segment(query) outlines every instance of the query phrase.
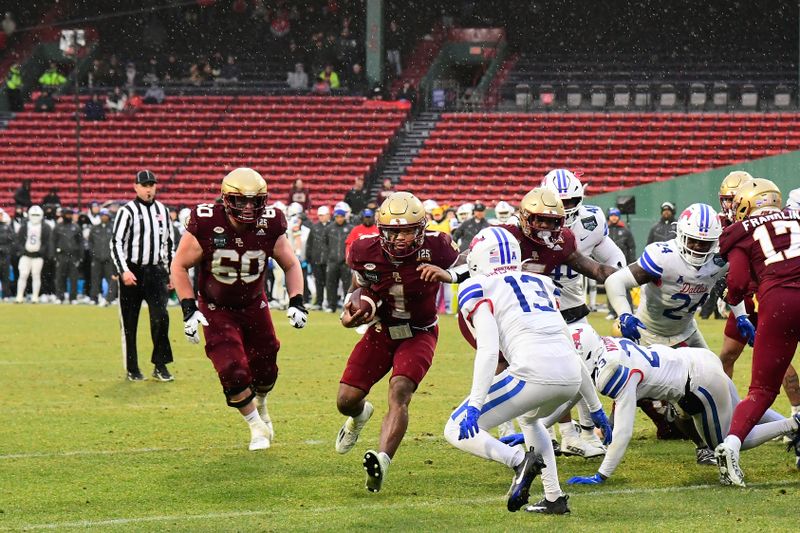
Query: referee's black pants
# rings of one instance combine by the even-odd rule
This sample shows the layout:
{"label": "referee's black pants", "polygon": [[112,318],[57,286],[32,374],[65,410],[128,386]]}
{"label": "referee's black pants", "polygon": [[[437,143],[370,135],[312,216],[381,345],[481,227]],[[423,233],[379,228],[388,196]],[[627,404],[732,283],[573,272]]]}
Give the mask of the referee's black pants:
{"label": "referee's black pants", "polygon": [[142,301],[147,301],[149,311],[151,335],[153,343],[151,362],[155,365],[164,365],[173,361],[172,351],[169,339],[169,316],[167,310],[168,293],[167,289],[168,279],[168,273],[163,267],[147,265],[143,266],[129,264],[130,271],[137,277],[137,284],[133,286],[124,285],[120,274],[120,310],[122,322],[122,339],[126,362],[126,371],[139,370],[136,339],[138,322]]}

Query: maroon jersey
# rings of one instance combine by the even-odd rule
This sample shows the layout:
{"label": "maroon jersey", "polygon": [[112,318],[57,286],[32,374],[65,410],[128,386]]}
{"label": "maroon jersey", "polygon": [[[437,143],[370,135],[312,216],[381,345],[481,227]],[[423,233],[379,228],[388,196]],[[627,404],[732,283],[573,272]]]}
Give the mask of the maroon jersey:
{"label": "maroon jersey", "polygon": [[730,269],[727,276],[728,292],[727,299],[730,304],[739,303],[748,292],[748,287],[752,281],[758,284],[757,296],[760,301],[771,290],[777,288],[800,288],[800,213],[785,211],[750,217],[725,228],[720,239],[720,253],[730,261]]}
{"label": "maroon jersey", "polygon": [[352,244],[347,260],[348,264],[356,273],[360,283],[369,285],[371,289],[379,294],[383,303],[376,312],[383,324],[392,325],[402,323],[407,323],[415,327],[426,327],[435,323],[437,319],[436,298],[441,282],[427,282],[420,279],[419,265],[428,263],[445,269],[451,267],[459,255],[459,250],[448,234],[437,232],[426,232],[423,245],[415,254],[401,260],[390,258],[381,248],[379,235],[371,235],[363,237]]}
{"label": "maroon jersey", "polygon": [[553,248],[534,242],[525,236],[520,227],[515,225],[499,225],[509,231],[520,243],[523,263],[525,261],[524,270],[547,275],[556,267],[565,263],[566,259],[576,251],[576,243],[574,233],[567,228],[562,229],[561,236],[562,242]]}
{"label": "maroon jersey", "polygon": [[268,258],[272,256],[276,240],[285,233],[288,224],[281,210],[267,208],[257,223],[238,233],[230,223],[222,204],[200,204],[192,211],[187,226],[187,231],[196,237],[203,251],[201,262],[197,267],[199,274],[198,287],[202,301],[224,307],[245,308],[264,293],[264,276]]}

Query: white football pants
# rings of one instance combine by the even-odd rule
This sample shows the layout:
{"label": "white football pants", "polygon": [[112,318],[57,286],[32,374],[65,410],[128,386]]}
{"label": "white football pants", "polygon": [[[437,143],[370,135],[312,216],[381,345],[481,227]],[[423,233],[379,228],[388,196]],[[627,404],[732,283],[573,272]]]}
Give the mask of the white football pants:
{"label": "white football pants", "polygon": [[506,370],[495,376],[478,419],[480,431],[471,438],[459,440],[459,424],[465,416],[468,398],[450,415],[444,430],[444,435],[448,442],[459,449],[480,457],[502,463],[512,469],[522,461],[525,453],[518,447],[511,447],[499,441],[487,431],[504,422],[517,418],[525,438],[526,446],[533,446],[536,452],[541,454],[547,467],[542,470],[541,478],[546,496],[552,500],[562,495],[558,478],[555,457],[550,437],[541,420],[549,415],[560,406],[574,397],[579,389],[580,383],[568,385],[560,385],[529,383],[515,377]]}
{"label": "white football pants", "polygon": [[20,276],[18,281],[17,294],[17,301],[23,301],[28,277],[32,276],[32,302],[38,302],[41,285],[41,276],[44,260],[42,257],[34,258],[24,255],[20,257],[18,266]]}

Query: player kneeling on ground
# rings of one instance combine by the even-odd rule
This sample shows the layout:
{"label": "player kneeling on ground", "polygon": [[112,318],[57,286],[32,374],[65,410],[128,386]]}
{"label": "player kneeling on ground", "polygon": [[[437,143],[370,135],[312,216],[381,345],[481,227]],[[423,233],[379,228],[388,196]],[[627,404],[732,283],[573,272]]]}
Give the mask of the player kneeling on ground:
{"label": "player kneeling on ground", "polygon": [[[576,355],[567,325],[557,309],[553,282],[547,277],[521,271],[521,247],[512,234],[501,228],[489,228],[481,231],[474,239],[467,259],[471,277],[460,286],[459,297],[460,312],[473,328],[477,345],[472,390],[469,397],[452,414],[444,430],[445,438],[454,446],[477,456],[503,463],[515,471],[507,502],[508,511],[515,512],[528,502],[530,485],[537,474],[542,474],[545,496],[538,504],[528,506],[527,511],[551,514],[568,514],[567,497],[562,492],[558,481],[554,450],[548,433],[541,420],[575,397],[582,383],[581,363]],[[493,437],[487,430],[514,418],[520,421],[526,443],[532,444],[527,453],[516,447],[509,447]],[[508,363],[507,369],[495,376],[500,349]],[[595,415],[598,425],[611,429],[601,408]]]}
{"label": "player kneeling on ground", "polygon": [[[238,409],[249,425],[251,432],[250,451],[270,448],[274,433],[267,409],[266,395],[273,389],[278,374],[277,355],[280,345],[275,333],[264,288],[265,267],[269,257],[273,257],[285,272],[287,289],[290,297],[287,315],[290,323],[297,328],[305,327],[307,314],[302,301],[303,279],[300,265],[286,236],[287,223],[281,211],[265,207],[267,196],[267,183],[257,172],[248,168],[238,168],[228,174],[222,181],[222,204],[199,204],[192,212],[172,265],[172,279],[183,309],[185,334],[190,343],[199,344],[198,326],[205,325],[206,353],[216,369],[228,405]],[[199,298],[196,302],[188,270],[197,265]]]}
{"label": "player kneeling on ground", "polygon": [[[614,440],[596,474],[587,477],[577,476],[568,480],[568,484],[600,484],[611,476],[621,461],[632,436],[637,400],[643,398],[673,402],[683,414],[691,417],[705,444],[713,449],[721,443],[730,426],[733,409],[740,402],[734,385],[724,372],[719,358],[708,349],[684,347],[675,349],[662,345],[643,347],[626,338],[603,337],[603,349],[596,358],[595,380],[598,391],[615,400],[614,419]],[[744,441],[743,448],[752,448],[779,436],[794,433],[800,424],[800,416],[785,418],[770,409],[762,417],[760,425],[755,426]],[[575,346],[581,353],[587,346]]]}

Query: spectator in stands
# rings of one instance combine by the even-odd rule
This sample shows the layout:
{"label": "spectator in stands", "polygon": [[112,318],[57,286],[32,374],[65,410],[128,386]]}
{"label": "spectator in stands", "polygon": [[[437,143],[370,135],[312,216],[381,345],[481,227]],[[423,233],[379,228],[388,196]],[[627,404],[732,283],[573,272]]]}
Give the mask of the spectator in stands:
{"label": "spectator in stands", "polygon": [[153,82],[144,94],[143,103],[148,104],[162,104],[165,98],[165,93],[163,89],[159,86]]}
{"label": "spectator in stands", "polygon": [[393,193],[395,192],[394,184],[391,179],[387,177],[383,179],[382,186],[376,195],[375,201],[376,201],[378,205],[382,204],[385,199]]}
{"label": "spectator in stands", "polygon": [[368,199],[367,197],[367,193],[364,189],[364,180],[362,176],[357,176],[354,181],[354,185],[352,189],[346,193],[344,200],[351,208],[352,212],[359,213],[365,208]]}
{"label": "spectator in stands", "polygon": [[137,72],[135,64],[132,62],[128,62],[125,69],[125,87],[131,88],[137,86]]}
{"label": "spectator in stands", "polygon": [[621,219],[621,212],[617,207],[612,207],[607,210],[608,218],[607,216],[609,236],[612,240],[620,249],[624,253],[627,265],[635,261],[637,257],[634,237],[631,231]]}
{"label": "spectator in stands", "polygon": [[448,234],[450,234],[450,222],[445,216],[445,207],[438,206],[431,209],[431,218],[428,222],[427,227],[430,231],[436,231]]}
{"label": "spectator in stands", "polygon": [[310,231],[306,245],[306,256],[311,268],[314,279],[315,291],[316,291],[314,303],[310,308],[318,310],[323,309],[324,297],[324,290],[326,286],[326,278],[327,262],[324,236],[326,227],[329,225],[331,217],[330,210],[327,206],[322,206],[317,209],[317,214],[318,222],[312,225]]}
{"label": "spectator in stands", "polygon": [[224,65],[222,65],[219,76],[214,82],[218,84],[231,84],[238,83],[241,74],[239,66],[236,63],[235,57],[229,54]]}
{"label": "spectator in stands", "polygon": [[65,85],[67,80],[59,71],[56,63],[51,61],[48,68],[39,78],[39,83],[44,92],[50,91],[55,92]]}
{"label": "spectator in stands", "polygon": [[97,93],[93,93],[90,100],[85,104],[84,113],[86,120],[91,121],[101,121],[106,119],[104,104],[101,102]]}
{"label": "spectator in stands", "polygon": [[151,56],[148,61],[147,67],[147,71],[142,79],[142,83],[149,85],[158,83],[160,80],[161,74],[159,65],[158,60],[155,56]]}
{"label": "spectator in stands", "polygon": [[290,190],[288,201],[290,204],[295,202],[301,205],[304,211],[307,211],[311,205],[310,196],[304,186],[302,179],[298,178],[294,182]]}
{"label": "spectator in stands", "polygon": [[202,85],[205,81],[205,76],[203,71],[201,67],[198,63],[193,63],[189,69],[188,77],[186,80],[186,82],[196,86]]}
{"label": "spectator in stands", "polygon": [[15,64],[10,67],[6,80],[5,89],[8,101],[9,110],[13,112],[18,112],[24,110],[24,99],[22,91],[22,87],[23,83],[22,79],[20,66]]}
{"label": "spectator in stands", "polygon": [[287,85],[294,90],[300,90],[307,89],[309,80],[303,64],[299,62],[295,64],[295,71],[287,73]]}
{"label": "spectator in stands", "polygon": [[357,63],[352,65],[352,69],[347,81],[349,90],[352,95],[361,96],[367,96],[369,91],[369,84],[361,64]]}
{"label": "spectator in stands", "polygon": [[412,111],[415,109],[417,100],[417,94],[415,89],[409,81],[404,81],[401,90],[397,94],[397,100],[410,102]]}
{"label": "spectator in stands", "polygon": [[137,94],[134,88],[131,87],[128,91],[128,95],[124,110],[126,114],[133,115],[141,109],[143,102],[142,97]]}
{"label": "spectator in stands", "polygon": [[10,38],[16,30],[16,22],[11,12],[6,12],[2,21],[2,28],[3,32],[6,36]]}
{"label": "spectator in stands", "polygon": [[346,218],[347,212],[342,209],[335,209],[334,214],[334,222],[325,228],[324,239],[327,263],[326,272],[327,284],[326,288],[328,308],[324,311],[332,313],[336,312],[339,305],[339,289],[341,284],[344,293],[349,289],[351,282],[351,272],[345,261],[346,257],[346,240],[352,229],[352,225],[348,223]]}
{"label": "spectator in stands", "polygon": [[291,25],[288,13],[283,7],[277,11],[275,16],[270,23],[270,32],[275,39],[282,39],[286,37],[291,30]]}
{"label": "spectator in stands", "polygon": [[164,81],[170,83],[178,82],[181,80],[183,68],[180,62],[179,62],[176,54],[170,53],[167,58],[166,64],[164,68]]}
{"label": "spectator in stands", "polygon": [[210,66],[211,70],[211,77],[215,83],[220,77],[222,72],[222,68],[225,63],[225,60],[221,52],[217,50],[213,54],[208,62]]}
{"label": "spectator in stands", "polygon": [[400,53],[400,49],[402,44],[402,33],[396,21],[392,20],[386,33],[385,39],[388,67],[396,76],[400,76],[402,72]]}
{"label": "spectator in stands", "polygon": [[672,202],[666,201],[661,204],[661,217],[651,229],[648,236],[647,244],[654,242],[661,242],[673,239],[676,235],[675,218],[675,207]]}
{"label": "spectator in stands", "polygon": [[126,79],[124,68],[120,63],[118,57],[113,53],[109,58],[107,72],[108,79],[106,85],[111,86],[121,86],[125,83]]}
{"label": "spectator in stands", "polygon": [[103,59],[97,58],[93,60],[92,67],[88,75],[87,83],[89,87],[103,87],[109,85],[109,79],[108,66]]}
{"label": "spectator in stands", "polygon": [[106,99],[105,106],[107,109],[115,113],[124,111],[126,106],[127,101],[127,97],[123,91],[122,91],[121,87],[117,86],[112,93],[109,94]]}
{"label": "spectator in stands", "polygon": [[[47,194],[42,200],[41,204],[44,206],[61,206],[61,201],[56,188],[51,188]],[[46,212],[45,214],[45,218],[49,218]],[[47,211],[47,209],[44,210]]]}
{"label": "spectator in stands", "polygon": [[489,223],[485,218],[485,205],[480,202],[475,202],[473,209],[473,218],[467,220],[460,225],[454,231],[452,235],[454,241],[458,243],[459,248],[462,252],[468,249],[473,238],[483,229],[489,227]]}
{"label": "spectator in stands", "polygon": [[318,80],[322,82],[327,83],[330,89],[336,89],[340,88],[340,82],[338,74],[334,71],[332,63],[326,64],[324,69],[318,76]]}
{"label": "spectator in stands", "polygon": [[52,112],[55,108],[56,102],[53,96],[51,91],[47,90],[42,92],[34,99],[34,110],[38,112]]}
{"label": "spectator in stands", "polygon": [[343,27],[337,42],[337,58],[340,65],[351,65],[355,64],[358,51],[358,43],[351,34],[349,27]]}
{"label": "spectator in stands", "polygon": [[348,253],[352,243],[364,236],[369,235],[376,235],[380,232],[375,224],[375,212],[373,209],[365,208],[360,215],[361,223],[352,229],[345,242],[346,254]]}

